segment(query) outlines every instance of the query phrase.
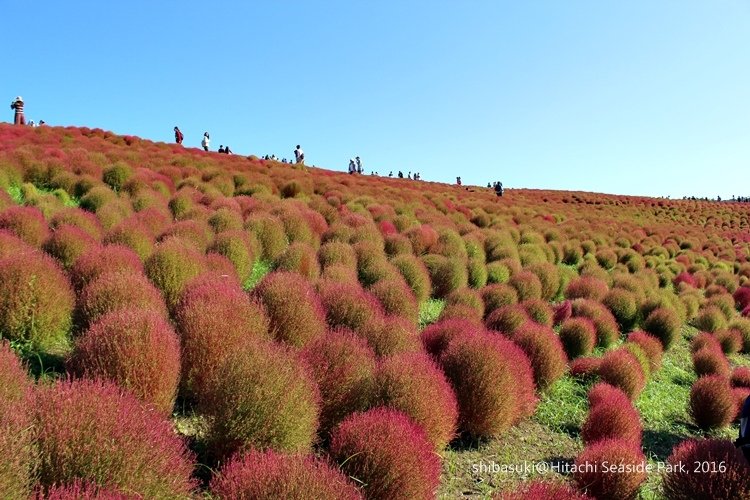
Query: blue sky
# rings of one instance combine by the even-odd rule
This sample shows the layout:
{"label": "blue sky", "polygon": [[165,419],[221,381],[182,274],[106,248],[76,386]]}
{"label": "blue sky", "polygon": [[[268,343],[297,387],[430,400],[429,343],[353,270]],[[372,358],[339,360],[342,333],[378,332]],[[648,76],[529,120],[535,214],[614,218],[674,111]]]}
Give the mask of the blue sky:
{"label": "blue sky", "polygon": [[61,125],[84,125],[171,142],[173,125],[180,125],[188,145],[197,147],[204,130],[211,132],[213,149],[228,143],[236,153],[291,157],[297,142],[304,148],[308,163],[344,171],[350,157],[361,155],[367,171],[419,171],[426,180],[482,184],[499,178],[506,186],[650,195],[750,196],[750,3],[745,0],[523,1],[484,0],[277,2],[73,1],[67,2],[9,0],[4,7],[5,71],[1,86],[8,102],[19,93],[26,101],[28,118]]}

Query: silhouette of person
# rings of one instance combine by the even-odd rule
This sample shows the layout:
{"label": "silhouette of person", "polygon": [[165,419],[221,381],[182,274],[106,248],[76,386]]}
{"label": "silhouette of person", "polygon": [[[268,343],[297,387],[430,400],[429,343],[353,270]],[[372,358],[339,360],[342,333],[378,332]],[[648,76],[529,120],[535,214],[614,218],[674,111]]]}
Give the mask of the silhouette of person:
{"label": "silhouette of person", "polygon": [[174,127],[175,137],[176,143],[181,145],[184,139],[184,135],[183,134],[177,126]]}
{"label": "silhouette of person", "polygon": [[15,111],[14,118],[14,125],[26,125],[26,121],[24,113],[24,102],[21,96],[18,96],[11,102],[10,107]]}

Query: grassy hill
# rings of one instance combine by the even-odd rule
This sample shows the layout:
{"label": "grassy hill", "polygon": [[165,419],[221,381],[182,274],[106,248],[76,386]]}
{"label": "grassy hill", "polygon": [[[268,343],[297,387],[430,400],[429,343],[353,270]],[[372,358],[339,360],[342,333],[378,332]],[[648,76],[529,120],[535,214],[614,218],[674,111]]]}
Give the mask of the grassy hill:
{"label": "grassy hill", "polygon": [[[0,426],[14,438],[0,438],[0,496],[112,491],[168,498],[233,495],[249,485],[276,496],[329,497],[489,497],[537,482],[565,485],[604,499],[636,492],[646,498],[678,497],[663,485],[661,468],[677,445],[690,438],[724,440],[736,438],[738,408],[750,388],[750,237],[749,204],[657,199],[578,192],[508,189],[502,198],[487,188],[348,174],[235,155],[225,155],[91,129],[0,125],[0,335],[9,342],[0,346],[0,383],[16,389],[0,392]],[[614,461],[650,464],[657,472],[586,476],[563,473],[598,445],[601,436],[618,439],[603,452]],[[750,495],[750,486],[730,474],[706,471],[690,476],[708,491]],[[614,413],[590,407],[587,393],[601,381],[618,388],[605,398]],[[746,476],[747,462],[730,453],[727,464]],[[249,453],[246,463],[228,462]]]}

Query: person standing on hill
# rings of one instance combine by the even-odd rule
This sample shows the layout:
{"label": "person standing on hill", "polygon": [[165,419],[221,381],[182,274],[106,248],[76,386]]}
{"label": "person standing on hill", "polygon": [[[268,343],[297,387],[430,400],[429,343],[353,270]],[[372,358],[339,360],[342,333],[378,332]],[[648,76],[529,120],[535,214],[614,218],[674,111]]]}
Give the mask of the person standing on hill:
{"label": "person standing on hill", "polygon": [[14,125],[26,125],[26,121],[24,113],[24,102],[21,96],[18,96],[11,102],[10,107],[15,111],[14,120]]}
{"label": "person standing on hill", "polygon": [[184,136],[177,126],[175,126],[174,129],[176,143],[181,145],[184,139]]}
{"label": "person standing on hill", "polygon": [[355,159],[356,163],[356,167],[357,173],[361,174],[363,173],[363,169],[360,157],[356,155]]}
{"label": "person standing on hill", "polygon": [[304,165],[304,153],[300,145],[297,145],[295,150],[294,151],[296,163]]}
{"label": "person standing on hill", "polygon": [[356,173],[356,166],[355,161],[354,159],[350,159],[348,167],[348,173],[351,175]]}
{"label": "person standing on hill", "polygon": [[209,151],[210,139],[209,133],[204,131],[204,135],[201,144],[205,152]]}
{"label": "person standing on hill", "polygon": [[503,196],[503,186],[502,182],[498,181],[497,181],[494,186],[494,189],[498,198]]}

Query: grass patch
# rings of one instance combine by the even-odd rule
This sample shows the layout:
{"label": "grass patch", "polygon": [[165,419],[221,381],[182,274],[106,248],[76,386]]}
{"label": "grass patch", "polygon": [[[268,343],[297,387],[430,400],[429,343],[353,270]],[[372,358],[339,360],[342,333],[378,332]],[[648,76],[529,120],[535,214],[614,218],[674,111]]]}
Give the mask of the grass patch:
{"label": "grass patch", "polygon": [[13,200],[17,204],[23,204],[24,198],[20,186],[15,185],[11,185],[11,186],[7,188],[7,191]]}
{"label": "grass patch", "polygon": [[540,401],[533,419],[540,424],[555,432],[564,433],[577,438],[581,427],[588,411],[588,403],[587,394],[589,389],[594,382],[593,380],[584,382],[576,379],[569,375],[566,375],[557,381],[544,393],[540,395]]}
{"label": "grass patch", "polygon": [[243,284],[243,289],[247,291],[252,289],[261,281],[263,277],[271,271],[273,267],[272,263],[263,260],[259,260],[254,263],[251,275]]}
{"label": "grass patch", "polygon": [[445,300],[431,298],[420,304],[419,313],[419,325],[420,329],[424,329],[428,325],[435,322],[437,320],[445,306]]}

